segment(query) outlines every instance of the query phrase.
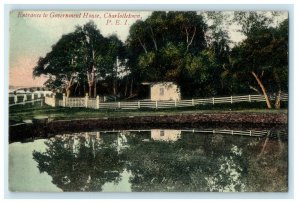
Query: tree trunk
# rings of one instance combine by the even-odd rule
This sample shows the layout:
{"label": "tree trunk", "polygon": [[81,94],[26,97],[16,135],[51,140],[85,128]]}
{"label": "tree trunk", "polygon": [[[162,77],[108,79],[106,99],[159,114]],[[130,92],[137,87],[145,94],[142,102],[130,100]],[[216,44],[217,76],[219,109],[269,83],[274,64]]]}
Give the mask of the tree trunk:
{"label": "tree trunk", "polygon": [[272,107],[270,100],[267,94],[264,86],[261,81],[256,74],[252,71],[251,73],[254,77],[259,85],[262,91],[265,98],[268,109],[271,109]]}
{"label": "tree trunk", "polygon": [[86,88],[86,84],[84,82],[83,89],[83,97],[85,95],[87,91]]}
{"label": "tree trunk", "polygon": [[89,83],[89,97],[92,97],[92,87]]}
{"label": "tree trunk", "polygon": [[126,83],[124,91],[124,97],[128,96],[127,95],[128,87],[128,77],[126,77]]}
{"label": "tree trunk", "polygon": [[279,77],[277,72],[275,68],[274,73],[275,81],[277,82],[278,90],[276,96],[275,103],[275,107],[276,109],[280,109],[281,105],[281,85]]}
{"label": "tree trunk", "polygon": [[275,107],[276,109],[280,109],[281,105],[281,91],[279,88],[277,95],[276,96]]}
{"label": "tree trunk", "polygon": [[140,38],[138,38],[138,39],[140,43],[140,44],[144,50],[145,54],[147,54],[147,52],[146,45],[141,42]]}
{"label": "tree trunk", "polygon": [[[77,90],[79,86],[79,82],[78,81],[74,91],[74,95],[76,95]],[[78,89],[78,91],[79,91],[79,90]],[[78,97],[78,94],[77,95]]]}
{"label": "tree trunk", "polygon": [[151,37],[154,44],[155,49],[157,52],[158,49],[157,44],[155,39],[153,30],[151,26],[150,27],[151,33]]}
{"label": "tree trunk", "polygon": [[113,94],[115,97],[117,93],[116,86],[116,81],[114,79],[113,84]]}
{"label": "tree trunk", "polygon": [[269,137],[266,138],[261,150],[259,156],[258,154],[258,158],[259,158],[264,154],[266,146],[267,146],[269,139]]}
{"label": "tree trunk", "polygon": [[185,28],[186,34],[186,44],[187,42],[186,50],[186,54],[188,52],[189,48],[193,41],[196,33],[196,27],[194,27],[194,31],[191,39],[189,41],[189,33],[187,28]]}
{"label": "tree trunk", "polygon": [[133,94],[133,77],[131,80],[130,92],[130,96],[134,95]]}
{"label": "tree trunk", "polygon": [[95,86],[95,75],[94,70],[93,68],[91,72],[87,71],[87,76],[89,88],[89,97],[93,97],[93,93],[92,95],[94,84]]}
{"label": "tree trunk", "polygon": [[71,91],[69,87],[67,88],[66,89],[66,96],[68,99],[71,93]]}
{"label": "tree trunk", "polygon": [[256,88],[250,85],[249,88],[253,90],[259,94],[260,94],[260,91]]}
{"label": "tree trunk", "polygon": [[89,97],[93,97],[92,93],[94,85],[95,85],[95,73],[96,69],[94,64],[95,60],[95,50],[93,48],[93,43],[92,46],[92,63],[93,63],[91,67],[87,67],[86,72],[87,70],[87,78],[89,86]]}
{"label": "tree trunk", "polygon": [[279,154],[283,154],[282,153],[284,149],[283,143],[282,143],[279,131],[278,130],[277,135],[279,147]]}
{"label": "tree trunk", "polygon": [[68,84],[64,84],[67,86],[65,88],[66,94],[67,99],[70,95],[71,93],[71,88],[73,85],[74,80],[72,76],[71,76],[68,82],[66,83]]}
{"label": "tree trunk", "polygon": [[97,85],[95,81],[94,86],[94,97],[98,96],[97,95]]}

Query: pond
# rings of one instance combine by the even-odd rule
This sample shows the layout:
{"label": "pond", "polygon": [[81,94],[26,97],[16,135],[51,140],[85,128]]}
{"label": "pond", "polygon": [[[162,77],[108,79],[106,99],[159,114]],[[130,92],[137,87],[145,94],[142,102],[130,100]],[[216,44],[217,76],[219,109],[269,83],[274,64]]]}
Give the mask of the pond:
{"label": "pond", "polygon": [[245,131],[192,130],[164,129],[153,129],[151,130],[130,130],[81,132],[69,134],[61,134],[45,139],[36,139],[29,142],[14,142],[9,144],[9,185],[10,191],[49,191],[53,192],[72,191],[133,192],[145,191],[154,192],[288,192],[288,152],[287,131],[272,131],[249,132],[249,136]]}

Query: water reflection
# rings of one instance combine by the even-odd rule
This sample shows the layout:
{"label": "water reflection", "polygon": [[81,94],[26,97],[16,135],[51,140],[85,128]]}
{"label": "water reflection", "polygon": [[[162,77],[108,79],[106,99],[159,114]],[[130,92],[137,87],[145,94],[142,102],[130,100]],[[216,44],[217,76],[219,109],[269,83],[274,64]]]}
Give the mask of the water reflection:
{"label": "water reflection", "polygon": [[53,183],[64,191],[101,191],[104,183],[109,182],[118,182],[120,178],[120,174],[124,169],[125,160],[124,159],[115,146],[115,142],[114,137],[110,136],[105,139],[100,139],[100,135],[84,133],[80,134],[78,133],[74,135],[60,135],[50,139],[45,142],[48,148],[47,148],[46,152],[42,153],[35,151],[33,153],[33,157],[38,163],[38,167],[41,172],[47,172],[53,179]]}
{"label": "water reflection", "polygon": [[147,131],[93,132],[58,135],[45,141],[47,148],[45,152],[33,151],[33,158],[37,162],[40,172],[47,172],[52,178],[55,185],[64,191],[102,191],[105,185],[114,185],[123,186],[126,192],[128,187],[133,191],[176,191],[180,192],[189,191],[213,192],[262,191],[287,191],[287,141],[281,137],[279,132],[278,137],[256,137],[200,133],[183,130],[168,130],[154,129]]}
{"label": "water reflection", "polygon": [[181,138],[181,132],[183,131],[179,130],[163,129],[152,129],[151,132],[151,138],[152,140],[161,141],[176,141]]}

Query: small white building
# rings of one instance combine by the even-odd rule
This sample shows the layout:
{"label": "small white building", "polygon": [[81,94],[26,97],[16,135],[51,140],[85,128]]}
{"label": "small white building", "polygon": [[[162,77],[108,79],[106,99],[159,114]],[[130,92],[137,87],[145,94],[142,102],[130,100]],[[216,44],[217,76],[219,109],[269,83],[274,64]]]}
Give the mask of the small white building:
{"label": "small white building", "polygon": [[158,83],[152,83],[150,86],[150,99],[153,101],[172,100],[177,100],[175,101],[181,100],[181,94],[180,89],[175,83],[171,82],[160,82]]}

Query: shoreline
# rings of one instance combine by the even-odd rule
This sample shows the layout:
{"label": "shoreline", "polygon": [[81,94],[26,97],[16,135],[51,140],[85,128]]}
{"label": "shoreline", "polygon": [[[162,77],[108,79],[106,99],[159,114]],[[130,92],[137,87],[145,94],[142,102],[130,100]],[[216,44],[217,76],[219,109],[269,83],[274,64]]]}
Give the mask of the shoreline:
{"label": "shoreline", "polygon": [[33,137],[47,137],[59,134],[77,132],[86,132],[98,129],[107,130],[146,129],[156,128],[169,129],[202,129],[206,128],[239,129],[260,129],[264,128],[271,129],[278,129],[287,128],[288,124],[288,113],[238,113],[234,112],[232,113],[205,113],[183,114],[172,115],[138,116],[108,117],[83,119],[57,120],[39,119],[33,120],[33,123],[22,123],[11,125],[9,127],[9,140],[12,141],[25,139]]}

